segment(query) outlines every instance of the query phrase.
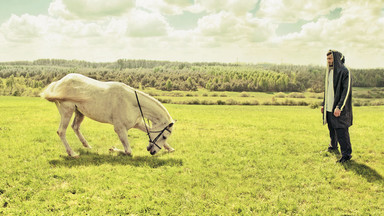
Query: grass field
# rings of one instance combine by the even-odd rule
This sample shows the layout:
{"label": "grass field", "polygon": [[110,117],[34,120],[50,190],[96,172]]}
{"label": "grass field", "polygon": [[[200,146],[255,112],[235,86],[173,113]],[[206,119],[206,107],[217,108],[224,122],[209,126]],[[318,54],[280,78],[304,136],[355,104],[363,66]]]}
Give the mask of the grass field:
{"label": "grass field", "polygon": [[133,151],[133,158],[109,153],[108,149],[113,145],[122,148],[112,126],[86,119],[82,125],[82,132],[92,146],[92,150],[85,150],[69,128],[67,138],[73,149],[81,155],[78,159],[68,158],[56,132],[59,122],[59,115],[54,104],[38,98],[0,97],[0,215],[150,215],[380,215],[384,215],[384,131],[383,126],[384,106],[354,108],[354,124],[350,129],[353,152],[353,160],[345,164],[334,163],[340,156],[326,152],[328,140],[328,129],[322,125],[320,111],[305,107],[265,106],[215,106],[166,104],[167,109],[177,122],[169,143],[176,149],[175,153],[152,156],[146,151],[147,141],[145,133],[135,130],[130,131],[129,138]]}

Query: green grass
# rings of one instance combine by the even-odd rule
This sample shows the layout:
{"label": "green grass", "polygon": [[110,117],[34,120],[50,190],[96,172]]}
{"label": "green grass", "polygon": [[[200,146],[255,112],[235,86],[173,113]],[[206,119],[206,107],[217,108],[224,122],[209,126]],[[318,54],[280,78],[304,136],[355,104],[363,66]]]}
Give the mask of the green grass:
{"label": "green grass", "polygon": [[203,106],[166,104],[167,109],[177,122],[169,144],[176,149],[175,153],[152,156],[146,151],[147,141],[145,133],[135,130],[130,131],[129,138],[133,151],[133,158],[108,153],[108,148],[113,145],[122,148],[112,126],[86,119],[82,125],[82,132],[92,146],[92,150],[85,150],[75,136],[72,130],[68,129],[67,138],[73,149],[81,155],[78,159],[68,158],[56,132],[59,122],[59,115],[54,104],[37,98],[0,97],[0,215],[145,215],[283,215],[384,215],[384,143],[382,122],[384,115],[384,106],[354,108],[354,124],[350,129],[353,152],[353,161],[343,165],[335,163],[339,156],[325,152],[329,140],[327,126],[322,126],[320,110],[303,107],[265,106]]}

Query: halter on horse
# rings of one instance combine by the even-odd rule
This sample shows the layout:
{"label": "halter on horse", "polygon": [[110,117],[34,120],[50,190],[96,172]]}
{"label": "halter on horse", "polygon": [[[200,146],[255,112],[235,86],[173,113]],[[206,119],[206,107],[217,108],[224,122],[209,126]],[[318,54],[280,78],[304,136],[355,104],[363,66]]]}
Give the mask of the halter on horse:
{"label": "halter on horse", "polygon": [[[168,131],[170,133],[172,132],[168,129],[173,126],[174,123],[173,122],[168,125],[163,129],[160,131],[149,131],[146,122],[145,124],[145,119],[143,113],[139,100],[136,90],[135,89],[135,94],[137,101],[138,105],[143,121],[149,139],[149,143],[153,144],[149,146],[148,145],[147,149],[149,152],[153,145],[154,145],[160,149],[162,148],[158,145],[156,143],[161,136],[163,135],[164,131]],[[150,136],[150,133],[160,133],[155,137],[156,138],[152,140]],[[162,137],[165,139],[166,139],[166,137]]]}

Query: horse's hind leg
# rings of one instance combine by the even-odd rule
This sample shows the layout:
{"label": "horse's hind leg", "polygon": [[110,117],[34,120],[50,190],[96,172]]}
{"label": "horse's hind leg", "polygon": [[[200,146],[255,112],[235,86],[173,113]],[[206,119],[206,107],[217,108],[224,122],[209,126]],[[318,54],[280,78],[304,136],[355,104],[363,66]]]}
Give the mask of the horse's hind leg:
{"label": "horse's hind leg", "polygon": [[74,131],[76,135],[82,143],[84,147],[88,148],[92,148],[91,147],[86,140],[80,131],[80,125],[84,119],[84,115],[81,113],[76,109],[75,112],[75,117],[71,126]]}
{"label": "horse's hind leg", "polygon": [[56,102],[56,105],[59,111],[61,116],[61,120],[59,128],[57,132],[63,144],[64,145],[69,156],[74,157],[75,157],[75,153],[73,151],[70,147],[66,139],[66,130],[69,124],[71,118],[73,114],[75,107],[73,103],[67,102]]}

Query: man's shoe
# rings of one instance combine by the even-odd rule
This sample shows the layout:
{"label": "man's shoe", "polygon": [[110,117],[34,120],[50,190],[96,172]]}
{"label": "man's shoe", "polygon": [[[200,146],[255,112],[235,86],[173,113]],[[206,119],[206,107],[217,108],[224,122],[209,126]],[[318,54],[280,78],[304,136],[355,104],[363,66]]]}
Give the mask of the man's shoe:
{"label": "man's shoe", "polygon": [[337,154],[341,154],[340,153],[337,147],[335,148],[331,147],[328,147],[327,151],[331,153]]}
{"label": "man's shoe", "polygon": [[348,161],[353,157],[351,156],[343,156],[339,159],[341,160],[336,161],[339,163],[343,163]]}

